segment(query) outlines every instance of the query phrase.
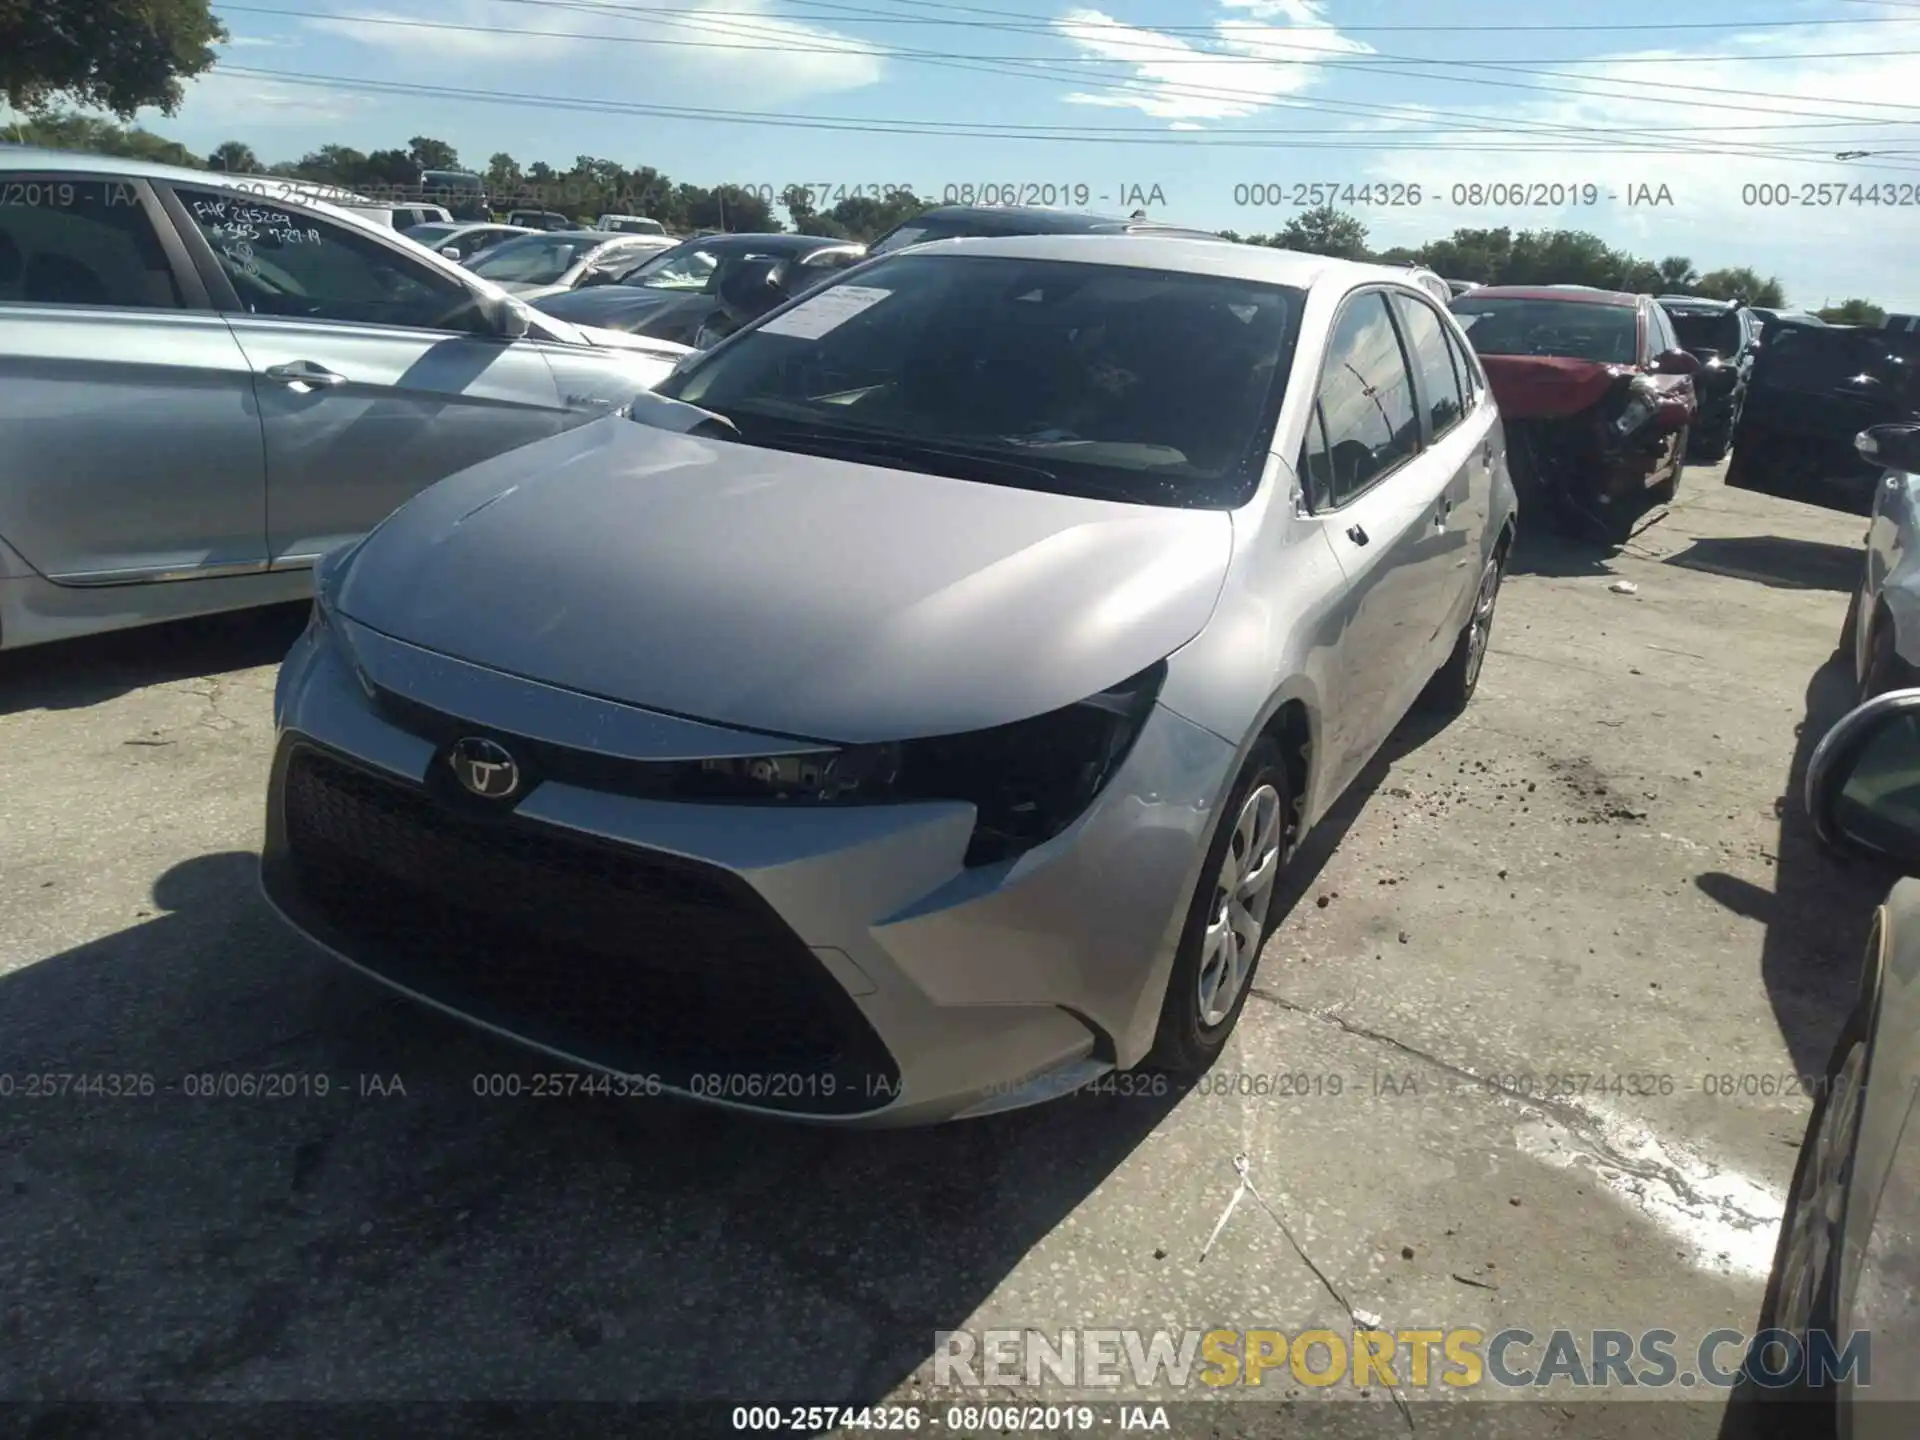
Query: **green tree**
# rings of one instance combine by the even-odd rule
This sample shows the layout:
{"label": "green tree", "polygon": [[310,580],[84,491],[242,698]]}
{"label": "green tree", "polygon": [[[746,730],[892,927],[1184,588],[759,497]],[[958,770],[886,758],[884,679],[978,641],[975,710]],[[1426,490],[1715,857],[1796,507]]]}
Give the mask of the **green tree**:
{"label": "green tree", "polygon": [[300,178],[316,182],[346,186],[364,182],[365,154],[353,148],[329,143],[304,155],[296,163],[296,172]]}
{"label": "green tree", "polygon": [[1683,293],[1698,282],[1700,276],[1689,257],[1669,256],[1659,261],[1657,267],[1664,293]]}
{"label": "green tree", "polygon": [[180,81],[203,74],[216,62],[215,46],[229,37],[204,0],[0,0],[0,92],[15,109],[33,114],[61,101],[101,109],[127,120],[147,106],[173,115],[183,97]]}
{"label": "green tree", "polygon": [[1712,271],[1702,275],[1695,285],[1695,292],[1708,298],[1723,299],[1744,298],[1748,304],[1769,308],[1783,308],[1786,304],[1784,289],[1777,278],[1762,278],[1750,267],[1731,267]]}
{"label": "green tree", "polygon": [[442,140],[423,136],[410,137],[407,151],[412,167],[416,170],[459,170],[458,155],[455,147]]}
{"label": "green tree", "polygon": [[1508,228],[1490,230],[1458,229],[1450,236],[1420,247],[1419,254],[1422,262],[1443,276],[1490,284],[1500,283],[1506,278],[1515,238]]}
{"label": "green tree", "polygon": [[1500,284],[1556,284],[1588,285],[1606,288],[1621,288],[1633,260],[1615,251],[1595,234],[1579,231],[1526,231],[1515,237]]}
{"label": "green tree", "polygon": [[1857,297],[1844,300],[1840,305],[1823,308],[1815,312],[1820,318],[1833,324],[1858,325],[1878,328],[1885,322],[1886,312],[1882,307],[1866,299]]}
{"label": "green tree", "polygon": [[125,127],[100,118],[67,113],[43,113],[10,126],[10,131],[20,143],[52,149],[119,156],[159,163],[203,168],[202,159],[177,142],[139,127]]}
{"label": "green tree", "polygon": [[1359,260],[1368,257],[1368,229],[1361,220],[1330,205],[1303,212],[1288,222],[1275,237],[1280,248],[1332,257]]}
{"label": "green tree", "polygon": [[490,157],[484,179],[491,194],[511,197],[525,181],[520,167],[512,155],[506,152],[497,152]]}
{"label": "green tree", "polygon": [[206,157],[206,165],[209,169],[237,174],[260,174],[263,168],[258,157],[251,147],[240,141],[229,140],[220,144]]}
{"label": "green tree", "polygon": [[933,203],[918,197],[910,191],[900,191],[885,197],[849,196],[839,201],[821,216],[826,225],[811,232],[846,238],[864,243],[869,242],[890,229],[933,208]]}

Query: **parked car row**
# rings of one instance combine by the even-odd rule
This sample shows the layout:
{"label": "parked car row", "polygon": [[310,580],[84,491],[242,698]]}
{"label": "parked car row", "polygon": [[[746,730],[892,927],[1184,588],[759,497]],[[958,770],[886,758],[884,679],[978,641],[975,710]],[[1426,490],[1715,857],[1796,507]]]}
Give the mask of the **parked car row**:
{"label": "parked car row", "polygon": [[0,432],[10,437],[0,492],[0,647],[12,648],[94,631],[307,595],[314,562],[447,473],[616,409],[665,377],[687,348],[538,314],[483,277],[385,227],[312,197],[266,198],[242,181],[128,160],[15,148],[0,159],[11,202],[0,210]]}

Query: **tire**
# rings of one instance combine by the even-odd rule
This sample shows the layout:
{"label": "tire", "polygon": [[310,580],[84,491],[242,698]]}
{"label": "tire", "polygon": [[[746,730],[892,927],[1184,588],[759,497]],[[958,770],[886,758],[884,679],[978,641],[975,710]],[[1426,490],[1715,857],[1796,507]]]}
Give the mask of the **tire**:
{"label": "tire", "polygon": [[1646,492],[1649,505],[1670,505],[1676,501],[1685,465],[1689,458],[1687,451],[1692,442],[1692,435],[1685,432],[1676,446],[1673,470],[1667,479]]}
{"label": "tire", "polygon": [[1867,663],[1859,683],[1857,699],[1862,702],[1890,691],[1920,687],[1920,670],[1898,653],[1896,629],[1891,617],[1883,610],[1874,617],[1869,638]]}
{"label": "tire", "polygon": [[[1269,736],[1257,741],[1221,812],[1221,822],[1202,867],[1176,953],[1153,1047],[1141,1067],[1180,1079],[1198,1078],[1217,1061],[1244,1007],[1258,967],[1260,951],[1275,922],[1273,900],[1296,837],[1294,799],[1279,744]],[[1242,843],[1251,833],[1258,848],[1271,850],[1271,866],[1252,905],[1240,907],[1241,927],[1236,929],[1230,919],[1229,893],[1222,884],[1244,868]],[[1210,1002],[1203,1000],[1202,981],[1210,975],[1217,979]],[[1230,999],[1225,998],[1223,980],[1238,986]]]}
{"label": "tire", "polygon": [[[1845,1024],[1826,1067],[1825,1081],[1810,1118],[1792,1180],[1758,1332],[1781,1328],[1800,1336],[1804,1361],[1807,1334],[1821,1329],[1837,1341],[1840,1257],[1862,1112],[1870,1080],[1873,991],[1866,991]],[[1836,1398],[1832,1388],[1808,1386],[1804,1374],[1792,1385],[1764,1388],[1749,1380],[1745,1387],[1750,1397],[1762,1401],[1760,1433],[1806,1440],[1829,1440],[1836,1434]]]}
{"label": "tire", "polygon": [[1731,449],[1732,429],[1730,422],[1725,428],[1702,438],[1686,457],[1690,463],[1716,464],[1725,459]]}
{"label": "tire", "polygon": [[1428,684],[1416,703],[1423,709],[1450,717],[1463,713],[1475,693],[1489,642],[1506,555],[1504,549],[1487,562],[1476,590],[1473,608],[1449,658]]}

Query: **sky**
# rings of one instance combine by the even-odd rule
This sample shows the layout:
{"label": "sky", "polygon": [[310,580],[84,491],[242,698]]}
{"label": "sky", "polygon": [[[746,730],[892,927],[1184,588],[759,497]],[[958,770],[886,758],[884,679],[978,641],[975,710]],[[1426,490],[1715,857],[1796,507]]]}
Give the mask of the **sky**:
{"label": "sky", "polygon": [[1585,228],[1645,258],[1686,255],[1700,271],[1741,263],[1783,279],[1790,302],[1813,307],[1863,295],[1897,311],[1920,308],[1920,0],[1617,0],[1603,7],[1450,0],[521,0],[264,0],[214,6],[233,37],[174,117],[144,111],[140,122],[199,151],[240,138],[270,163],[334,142],[374,150],[423,134],[449,141],[476,170],[497,150],[566,168],[578,154],[655,167],[679,182],[828,187],[911,185],[922,198],[1018,187],[1021,198],[1259,234],[1279,229],[1325,187],[1368,224],[1373,245],[1416,244],[1462,227]]}

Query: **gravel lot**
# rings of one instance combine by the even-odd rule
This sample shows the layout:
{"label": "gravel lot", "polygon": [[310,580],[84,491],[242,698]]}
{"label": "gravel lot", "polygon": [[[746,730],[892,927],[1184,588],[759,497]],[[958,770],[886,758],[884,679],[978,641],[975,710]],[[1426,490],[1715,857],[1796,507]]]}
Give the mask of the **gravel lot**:
{"label": "gravel lot", "polygon": [[[253,884],[276,664],[305,615],[263,612],[0,657],[0,1075],[17,1077],[0,1110],[0,1396],[10,1400],[699,1398],[856,1403],[925,1393],[935,1330],[1015,1326],[1351,1328],[1344,1304],[1398,1327],[1752,1328],[1808,1102],[1766,1078],[1819,1070],[1850,997],[1876,889],[1817,855],[1797,816],[1797,780],[1812,743],[1845,706],[1849,679],[1832,662],[1862,522],[1721,489],[1716,471],[1694,471],[1675,510],[1612,560],[1557,545],[1528,546],[1505,594],[1479,699],[1449,730],[1404,730],[1309,844],[1215,1094],[1105,1096],[928,1132],[848,1134],[751,1122],[667,1102],[477,1098],[474,1076],[533,1069],[517,1052],[392,1000],[310,954],[266,913]],[[1596,1406],[1576,1396],[1513,1433],[1552,1433],[1715,1434],[1714,1405]],[[23,1077],[37,1071],[153,1077],[151,1095],[22,1097]],[[1265,1399],[1313,1405],[1317,1425],[1392,1436],[1407,1422],[1386,1404],[1337,1406],[1269,1384]],[[195,1075],[276,1073],[277,1098],[199,1098]],[[1193,1433],[1277,1433],[1271,1408],[1213,1405]],[[1236,1186],[1236,1154],[1273,1211],[1243,1202],[1199,1259]]]}

